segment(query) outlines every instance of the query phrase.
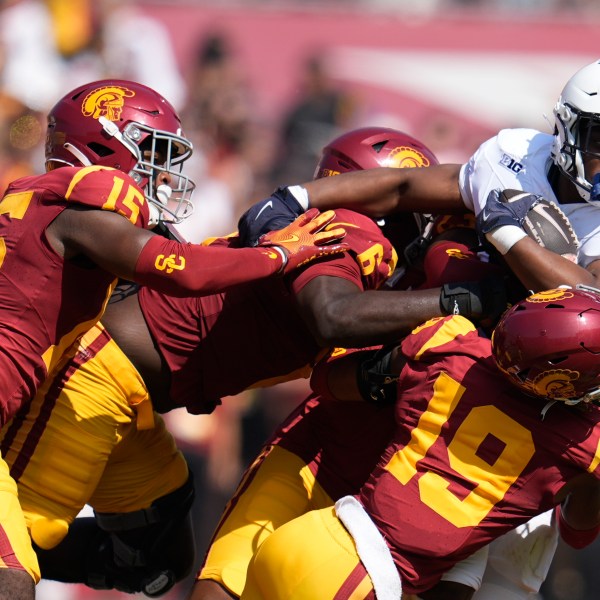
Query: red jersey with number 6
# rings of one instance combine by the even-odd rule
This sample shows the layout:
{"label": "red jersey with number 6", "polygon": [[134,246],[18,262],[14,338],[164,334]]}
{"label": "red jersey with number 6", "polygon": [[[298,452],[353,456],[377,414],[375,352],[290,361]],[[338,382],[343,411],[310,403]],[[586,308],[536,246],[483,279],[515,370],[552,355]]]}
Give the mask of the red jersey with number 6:
{"label": "red jersey with number 6", "polygon": [[67,348],[99,319],[115,282],[115,277],[87,260],[66,262],[50,245],[45,234],[46,228],[62,211],[71,206],[81,206],[118,212],[138,227],[147,228],[149,216],[148,207],[142,191],[129,176],[115,169],[93,166],[84,168],[64,167],[41,175],[22,178],[11,183],[0,203],[0,425],[10,419],[22,404],[32,398],[40,384]]}
{"label": "red jersey with number 6", "polygon": [[[307,283],[320,276],[339,277],[352,282],[361,290],[378,289],[393,272],[398,256],[373,220],[352,211],[337,209],[335,221],[328,227],[343,226],[346,230],[344,241],[349,247],[349,251],[321,261],[315,261],[283,278],[271,278],[235,287],[223,293],[197,298],[174,298],[146,287],[139,291],[140,306],[158,349],[169,368],[171,379],[171,406],[159,408],[163,410],[184,406],[192,413],[210,413],[223,397],[236,394],[248,388],[267,386],[278,382],[309,376],[313,365],[324,350],[315,339],[296,308],[296,295]],[[236,237],[217,239],[212,243],[236,247],[240,241]]]}
{"label": "red jersey with number 6", "polygon": [[497,537],[552,507],[554,496],[564,484],[576,476],[587,471],[599,477],[600,407],[588,405],[577,407],[558,402],[542,417],[545,401],[523,395],[500,374],[491,356],[490,341],[479,336],[471,323],[459,315],[431,320],[403,340],[402,349],[408,361],[401,374],[396,405],[396,433],[378,465],[358,496],[387,541],[403,581],[403,592],[416,594],[433,586],[448,569]]}

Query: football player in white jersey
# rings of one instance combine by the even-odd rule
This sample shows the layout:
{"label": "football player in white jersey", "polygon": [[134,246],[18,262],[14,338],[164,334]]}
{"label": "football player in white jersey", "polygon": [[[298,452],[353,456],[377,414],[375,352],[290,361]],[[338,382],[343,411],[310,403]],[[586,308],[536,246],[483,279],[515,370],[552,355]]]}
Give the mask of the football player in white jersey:
{"label": "football player in white jersey", "polygon": [[[459,175],[460,192],[465,205],[476,214],[480,213],[495,190],[520,190],[541,196],[558,204],[567,216],[580,242],[578,262],[581,267],[587,268],[600,258],[600,183],[594,180],[600,172],[600,60],[580,69],[567,83],[554,109],[555,130],[553,135],[525,128],[501,130],[495,137],[483,143],[467,163],[461,167]],[[585,280],[578,283],[594,283],[589,277],[582,274]],[[494,243],[494,235],[487,235],[490,242]]]}
{"label": "football player in white jersey", "polygon": [[[309,206],[320,208],[345,207],[364,212],[373,217],[404,211],[444,214],[472,211],[478,216],[478,229],[499,251],[527,289],[538,291],[562,285],[584,284],[600,288],[600,149],[600,59],[579,70],[566,84],[554,108],[554,133],[545,133],[530,129],[505,129],[483,144],[466,164],[439,165],[426,169],[380,169],[348,173],[318,186],[313,182],[295,190],[298,200],[298,211],[288,206],[281,208],[289,212],[289,220]],[[522,228],[523,215],[541,197],[556,202],[567,215],[580,242],[577,264],[542,247],[527,236]],[[249,238],[257,239],[259,231],[268,229],[268,220],[277,209],[263,212],[260,219],[254,219],[262,207],[259,202],[240,219],[240,230],[250,226]],[[520,210],[515,211],[514,203],[504,204],[497,198],[502,190],[520,190],[528,194],[517,202]],[[370,185],[371,193],[365,194]]]}

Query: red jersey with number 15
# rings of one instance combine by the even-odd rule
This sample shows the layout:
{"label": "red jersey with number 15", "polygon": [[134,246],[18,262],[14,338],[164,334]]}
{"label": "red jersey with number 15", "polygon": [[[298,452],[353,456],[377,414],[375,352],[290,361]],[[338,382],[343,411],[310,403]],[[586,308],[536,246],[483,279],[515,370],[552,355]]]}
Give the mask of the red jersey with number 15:
{"label": "red jersey with number 15", "polygon": [[432,319],[403,340],[402,349],[408,361],[401,374],[396,405],[396,433],[374,472],[362,489],[359,498],[388,542],[406,593],[417,594],[432,587],[448,569],[497,537],[552,507],[554,496],[566,482],[586,471],[600,477],[600,406],[568,406],[559,402],[550,408],[543,419],[541,413],[546,401],[524,395],[500,374],[491,356],[490,340],[479,337],[472,323],[459,316]]}
{"label": "red jersey with number 15", "polygon": [[100,318],[116,278],[88,261],[66,261],[53,250],[46,237],[46,228],[62,211],[71,206],[81,206],[117,212],[139,227],[146,228],[149,220],[149,210],[142,191],[129,176],[115,169],[93,166],[83,168],[63,167],[42,175],[25,177],[10,184],[0,203],[0,425],[10,419],[22,404],[32,398],[40,384],[68,347]]}

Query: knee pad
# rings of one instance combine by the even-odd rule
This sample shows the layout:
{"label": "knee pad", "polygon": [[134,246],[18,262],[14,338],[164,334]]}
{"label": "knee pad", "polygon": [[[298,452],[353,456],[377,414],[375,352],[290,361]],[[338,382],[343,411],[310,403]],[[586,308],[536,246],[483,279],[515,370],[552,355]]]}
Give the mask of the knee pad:
{"label": "knee pad", "polygon": [[191,474],[186,484],[177,490],[153,502],[149,508],[129,513],[96,513],[95,517],[99,530],[92,551],[88,554],[86,584],[95,589],[116,589],[129,593],[141,592],[150,597],[157,597],[167,592],[172,586],[190,573],[195,561],[195,547],[190,510],[193,502],[194,490]]}

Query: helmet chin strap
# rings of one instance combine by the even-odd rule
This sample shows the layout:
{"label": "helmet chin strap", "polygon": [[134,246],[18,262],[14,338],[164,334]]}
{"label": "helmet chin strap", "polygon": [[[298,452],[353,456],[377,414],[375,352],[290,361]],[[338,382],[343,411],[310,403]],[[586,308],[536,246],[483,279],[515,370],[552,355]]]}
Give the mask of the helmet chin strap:
{"label": "helmet chin strap", "polygon": [[545,406],[543,408],[541,412],[541,418],[543,421],[548,411],[552,406],[558,402],[557,400],[552,400],[548,402],[547,402]]}
{"label": "helmet chin strap", "polygon": [[88,158],[78,149],[70,143],[66,142],[63,146],[66,150],[72,154],[84,167],[91,166],[92,164]]}
{"label": "helmet chin strap", "polygon": [[541,412],[542,421],[546,414],[551,407],[558,402],[562,402],[569,406],[574,406],[581,403],[588,404],[597,404],[600,400],[600,387],[587,393],[583,396],[579,398],[562,398],[549,400],[543,408]]}
{"label": "helmet chin strap", "polygon": [[161,211],[158,206],[151,202],[148,202],[149,213],[149,217],[148,226],[151,229],[157,226],[161,220]]}

